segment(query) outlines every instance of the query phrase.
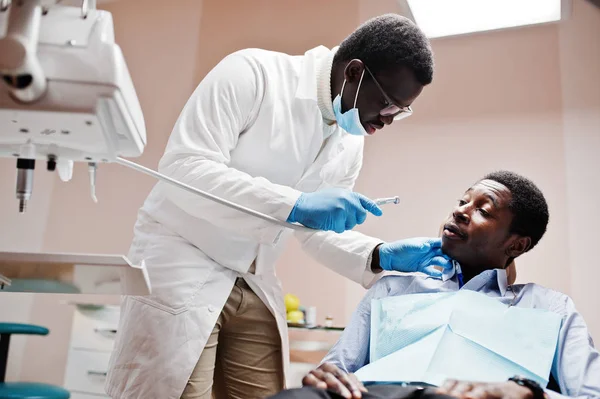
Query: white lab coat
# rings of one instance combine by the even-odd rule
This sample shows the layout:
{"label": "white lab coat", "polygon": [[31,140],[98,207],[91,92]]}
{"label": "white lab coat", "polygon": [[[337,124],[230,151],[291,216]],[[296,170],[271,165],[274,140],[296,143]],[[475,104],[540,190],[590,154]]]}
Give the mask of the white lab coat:
{"label": "white lab coat", "polygon": [[[327,80],[325,93],[328,89],[333,51],[319,46],[300,57],[255,49],[239,51],[225,58],[201,82],[189,100],[176,123],[159,167],[163,174],[285,221],[300,194],[332,186],[352,188],[362,164],[363,138],[349,135],[335,125],[327,126],[317,103],[318,79]],[[151,297],[124,297],[116,344],[111,357],[106,392],[114,398],[179,398],[237,278],[242,276],[273,313],[280,331],[286,370],[289,363],[286,317],[281,286],[273,266],[292,231],[214,203],[162,183],[157,183],[139,212],[129,256],[134,263],[145,261],[153,290]],[[355,232],[340,234],[327,232],[305,233],[294,232],[304,249],[327,267],[365,286],[372,284],[376,278],[368,265],[372,251],[381,241]],[[255,274],[247,273],[254,261]]]}

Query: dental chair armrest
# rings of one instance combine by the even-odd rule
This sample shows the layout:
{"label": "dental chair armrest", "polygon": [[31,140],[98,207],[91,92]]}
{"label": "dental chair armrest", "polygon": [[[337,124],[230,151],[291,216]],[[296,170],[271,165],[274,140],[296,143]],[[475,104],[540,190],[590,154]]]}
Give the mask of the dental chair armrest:
{"label": "dental chair armrest", "polygon": [[43,327],[29,324],[13,323],[0,323],[0,334],[10,334],[33,335],[46,335],[50,332],[48,329]]}

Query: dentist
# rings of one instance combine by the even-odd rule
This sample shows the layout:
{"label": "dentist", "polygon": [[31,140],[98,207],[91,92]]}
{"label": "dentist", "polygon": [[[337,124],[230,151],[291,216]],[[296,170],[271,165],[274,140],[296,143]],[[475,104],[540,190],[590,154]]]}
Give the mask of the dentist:
{"label": "dentist", "polygon": [[200,83],[177,120],[158,170],[173,178],[257,211],[313,228],[315,232],[293,232],[158,182],[139,211],[129,256],[134,263],[146,263],[153,291],[150,297],[125,297],[106,386],[107,393],[114,398],[210,398],[212,391],[217,398],[260,398],[276,393],[284,387],[284,373],[288,365],[287,325],[282,290],[273,267],[288,237],[294,234],[308,253],[325,266],[368,288],[383,270],[441,274],[433,265],[448,266],[448,260],[442,256],[439,240],[424,239],[389,243],[348,230],[365,221],[368,214],[381,215],[381,211],[372,200],[351,191],[361,168],[364,137],[412,113],[411,105],[433,78],[433,55],[427,37],[409,20],[390,13],[367,21],[333,50],[320,46],[298,56],[257,49],[241,50],[224,58]]}

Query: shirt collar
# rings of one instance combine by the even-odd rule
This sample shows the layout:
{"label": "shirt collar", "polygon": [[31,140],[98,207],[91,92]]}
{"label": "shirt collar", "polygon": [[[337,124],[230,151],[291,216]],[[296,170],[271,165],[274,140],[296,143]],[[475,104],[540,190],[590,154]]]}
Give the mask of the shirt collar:
{"label": "shirt collar", "polygon": [[508,283],[506,271],[505,269],[496,269],[498,287],[502,296],[505,296],[508,287]]}
{"label": "shirt collar", "polygon": [[[475,277],[472,281],[475,279],[479,280],[483,280],[481,287],[496,278],[498,288],[501,296],[505,296],[508,286],[507,274],[505,269],[492,269],[484,272]],[[442,281],[446,281],[452,279],[457,279],[457,273],[459,265],[457,261],[452,261],[453,267],[449,269],[443,271],[442,276]]]}
{"label": "shirt collar", "polygon": [[444,282],[448,280],[453,278],[457,273],[458,269],[458,262],[457,262],[453,260],[452,263],[452,268],[446,269],[443,270],[442,275],[442,281]]}

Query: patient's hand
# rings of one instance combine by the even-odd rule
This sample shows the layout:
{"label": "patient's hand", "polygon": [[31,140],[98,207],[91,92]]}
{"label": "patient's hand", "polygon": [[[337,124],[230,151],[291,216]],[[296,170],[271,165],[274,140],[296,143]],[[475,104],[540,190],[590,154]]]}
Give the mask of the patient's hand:
{"label": "patient's hand", "polygon": [[362,396],[361,392],[367,392],[367,390],[354,374],[347,374],[332,363],[323,363],[316,369],[312,370],[303,378],[302,383],[305,386],[310,386],[322,389],[326,389],[334,392],[348,399],[360,399]]}
{"label": "patient's hand", "polygon": [[532,399],[533,395],[532,391],[511,381],[499,383],[484,383],[448,380],[436,391],[439,393],[465,399]]}

